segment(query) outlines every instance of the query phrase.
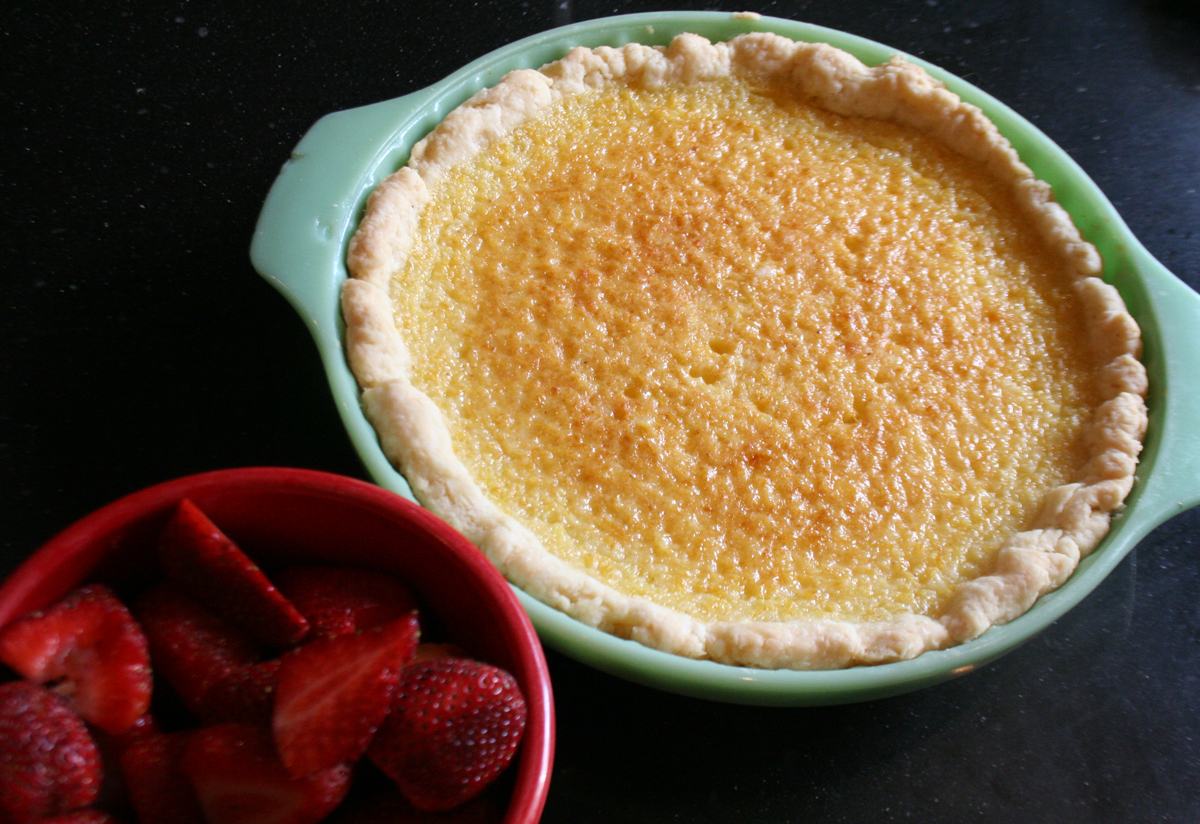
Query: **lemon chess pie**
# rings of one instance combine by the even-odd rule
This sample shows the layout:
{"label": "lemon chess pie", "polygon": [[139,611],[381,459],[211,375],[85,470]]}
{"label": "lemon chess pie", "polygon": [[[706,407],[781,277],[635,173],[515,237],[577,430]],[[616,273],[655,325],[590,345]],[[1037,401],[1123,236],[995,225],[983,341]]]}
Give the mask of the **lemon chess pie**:
{"label": "lemon chess pie", "polygon": [[423,504],[460,530],[524,591],[594,627],[674,654],[754,667],[812,669],[888,662],[963,642],[1026,611],[1038,596],[1060,585],[1101,538],[1133,482],[1146,421],[1139,329],[1114,289],[1101,280],[1101,258],[988,119],[917,67],[898,58],[872,68],[833,47],[750,33],[720,44],[683,34],[666,47],[579,48],[539,70],[515,71],[454,110],[373,193],[349,250],[343,302],[348,358],[384,450]]}

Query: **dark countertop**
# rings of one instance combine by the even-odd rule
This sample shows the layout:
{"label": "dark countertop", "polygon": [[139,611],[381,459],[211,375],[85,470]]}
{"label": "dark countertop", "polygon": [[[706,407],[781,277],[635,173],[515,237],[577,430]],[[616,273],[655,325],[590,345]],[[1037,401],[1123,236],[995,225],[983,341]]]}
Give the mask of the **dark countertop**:
{"label": "dark countertop", "polygon": [[[0,244],[4,269],[0,293],[0,575],[80,516],[130,491],[180,475],[229,466],[294,465],[366,477],[337,417],[314,346],[296,314],[249,266],[248,247],[261,202],[293,145],[320,115],[415,91],[506,42],[564,23],[615,13],[682,8],[676,4],[443,0],[439,3],[285,3],[36,3],[0,11]],[[950,683],[883,701],[821,709],[755,709],[680,698],[610,678],[550,652],[559,716],[558,756],[544,821],[865,822],[906,821],[1200,822],[1200,509],[1158,527],[1081,606],[1006,658]],[[973,3],[926,0],[813,2],[764,2],[754,10],[847,30],[936,63],[1008,103],[1058,142],[1096,180],[1152,254],[1194,288],[1200,287],[1200,23],[1193,0],[1081,0]],[[734,12],[742,3],[707,5]]]}

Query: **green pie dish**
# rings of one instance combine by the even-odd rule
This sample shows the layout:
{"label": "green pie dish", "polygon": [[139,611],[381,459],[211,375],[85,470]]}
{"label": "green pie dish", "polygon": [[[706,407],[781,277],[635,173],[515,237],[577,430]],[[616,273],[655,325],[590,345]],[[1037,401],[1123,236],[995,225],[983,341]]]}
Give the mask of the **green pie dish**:
{"label": "green pie dish", "polygon": [[[1036,174],[1053,186],[1056,197],[1105,259],[1104,278],[1117,287],[1143,331],[1150,423],[1135,487],[1106,538],[1061,588],[1040,598],[1026,614],[1006,625],[994,626],[974,641],[898,663],[831,671],[767,671],[688,659],[653,650],[591,628],[517,590],[517,594],[544,643],[574,659],[624,679],[679,694],[730,703],[791,706],[848,703],[904,693],[969,672],[1001,656],[1044,629],[1087,596],[1150,530],[1200,501],[1200,365],[1195,329],[1200,328],[1200,296],[1158,263],[1135,238],[1102,192],[1058,146],[1008,107],[964,81],[922,61],[907,56],[990,116]],[[368,472],[379,485],[411,499],[409,484],[389,463],[359,405],[356,382],[345,360],[339,294],[346,276],[345,253],[368,195],[384,177],[406,163],[411,147],[461,102],[513,69],[541,67],[580,45],[667,44],[677,33],[692,32],[718,42],[749,31],[772,31],[795,40],[827,42],[872,65],[888,61],[898,50],[842,32],[783,19],[743,17],[717,12],[668,12],[603,18],[558,28],[513,43],[480,58],[432,86],[389,101],[331,114],[318,121],[298,144],[268,195],[250,249],[253,265],[300,313],[316,341],[344,425]]]}

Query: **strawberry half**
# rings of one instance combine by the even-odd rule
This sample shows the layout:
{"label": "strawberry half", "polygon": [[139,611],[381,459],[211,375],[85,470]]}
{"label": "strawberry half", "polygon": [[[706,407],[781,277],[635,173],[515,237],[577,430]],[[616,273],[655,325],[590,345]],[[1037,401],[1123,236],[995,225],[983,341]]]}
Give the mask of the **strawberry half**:
{"label": "strawberry half", "polygon": [[211,824],[316,824],[336,808],[348,791],[351,778],[350,765],[341,764],[300,779],[293,779],[280,763],[269,733],[261,728],[233,723],[227,723],[202,729],[194,733],[183,754],[180,767],[190,778],[207,821]]}
{"label": "strawberry half", "polygon": [[232,721],[269,727],[272,718],[278,674],[281,663],[280,659],[272,659],[236,669],[224,679],[213,686],[204,699],[198,713],[204,722],[211,725],[225,721]]}
{"label": "strawberry half", "polygon": [[162,734],[155,717],[148,712],[137,720],[128,730],[118,735],[113,735],[94,727],[90,729],[101,756],[102,771],[104,779],[96,805],[106,809],[112,808],[114,804],[121,804],[129,793],[119,767],[119,761],[122,754],[137,743]]}
{"label": "strawberry half", "polygon": [[180,768],[180,761],[192,734],[189,730],[161,735],[154,735],[132,745],[121,755],[119,763],[129,799],[136,813],[139,824],[204,824],[204,818],[190,781]]}
{"label": "strawberry half", "polygon": [[123,732],[115,735],[99,730],[95,736],[98,744],[103,752],[118,756],[131,746],[141,741],[162,734],[157,720],[151,713],[147,712],[135,720],[133,724]]}
{"label": "strawberry half", "polygon": [[160,540],[159,559],[168,576],[194,598],[262,643],[279,647],[288,647],[302,640],[308,632],[308,622],[268,579],[254,562],[231,540],[191,501],[183,499],[165,528]]}
{"label": "strawberry half", "polygon": [[119,734],[127,730],[149,707],[152,683],[146,638],[126,608],[107,586],[92,584],[76,590],[47,610],[36,612],[15,621],[0,631],[0,660],[28,680],[47,685],[66,698],[85,720],[110,733]]}
{"label": "strawberry half", "polygon": [[100,754],[84,722],[61,697],[38,685],[25,681],[15,681],[0,685],[0,820],[24,824],[87,807],[97,799],[102,780]]}
{"label": "strawberry half", "polygon": [[364,633],[315,640],[281,657],[272,727],[281,761],[293,777],[301,777],[345,761],[356,761],[365,751],[373,735],[389,710],[402,667],[410,660],[417,645],[419,630],[416,615],[412,613]]}
{"label": "strawberry half", "polygon": [[162,584],[145,593],[135,605],[135,612],[148,640],[155,669],[160,676],[176,690],[188,710],[202,717],[209,715],[207,700],[215,686],[237,676],[238,672],[254,664],[259,656],[258,646],[233,627],[168,584]]}
{"label": "strawberry half", "polygon": [[470,800],[496,779],[514,757],[525,727],[527,706],[514,677],[505,671],[480,661],[441,657],[412,664],[403,670],[392,710],[367,750],[368,757],[397,784],[403,794],[419,809],[427,811],[447,810]]}
{"label": "strawberry half", "polygon": [[297,566],[284,569],[274,577],[278,588],[310,622],[312,637],[329,637],[353,633],[379,626],[416,610],[417,602],[411,591],[395,577],[381,571],[344,567]]}

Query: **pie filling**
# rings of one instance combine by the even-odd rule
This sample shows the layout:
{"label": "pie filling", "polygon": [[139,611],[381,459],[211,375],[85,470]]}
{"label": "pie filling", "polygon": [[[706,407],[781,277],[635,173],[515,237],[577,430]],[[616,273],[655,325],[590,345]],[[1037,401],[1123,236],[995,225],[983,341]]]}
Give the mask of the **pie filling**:
{"label": "pie filling", "polygon": [[[1112,346],[1097,343],[1097,313],[1072,258],[1043,231],[1019,188],[986,159],[957,152],[938,134],[888,119],[839,114],[790,87],[729,73],[700,82],[605,83],[584,93],[563,95],[437,174],[383,283],[406,359],[401,380],[433,402],[454,455],[498,520],[526,530],[557,576],[597,582],[615,607],[592,624],[641,639],[627,604],[650,604],[694,627],[765,624],[890,626],[917,616],[952,624],[966,583],[1004,573],[1003,549],[1044,523],[1046,503],[1096,474],[1096,412],[1115,396]],[[717,655],[712,639],[676,652],[768,666],[753,654]],[[838,665],[873,659],[856,649],[827,665],[802,650],[783,666]],[[391,450],[404,471],[421,462],[402,446]],[[367,394],[385,385],[356,369]],[[924,629],[933,648],[953,637]],[[470,533],[471,519],[450,508],[456,524]],[[1056,535],[1042,552],[1062,552]],[[916,654],[892,649],[879,660]],[[1140,389],[1129,377],[1117,389]]]}

